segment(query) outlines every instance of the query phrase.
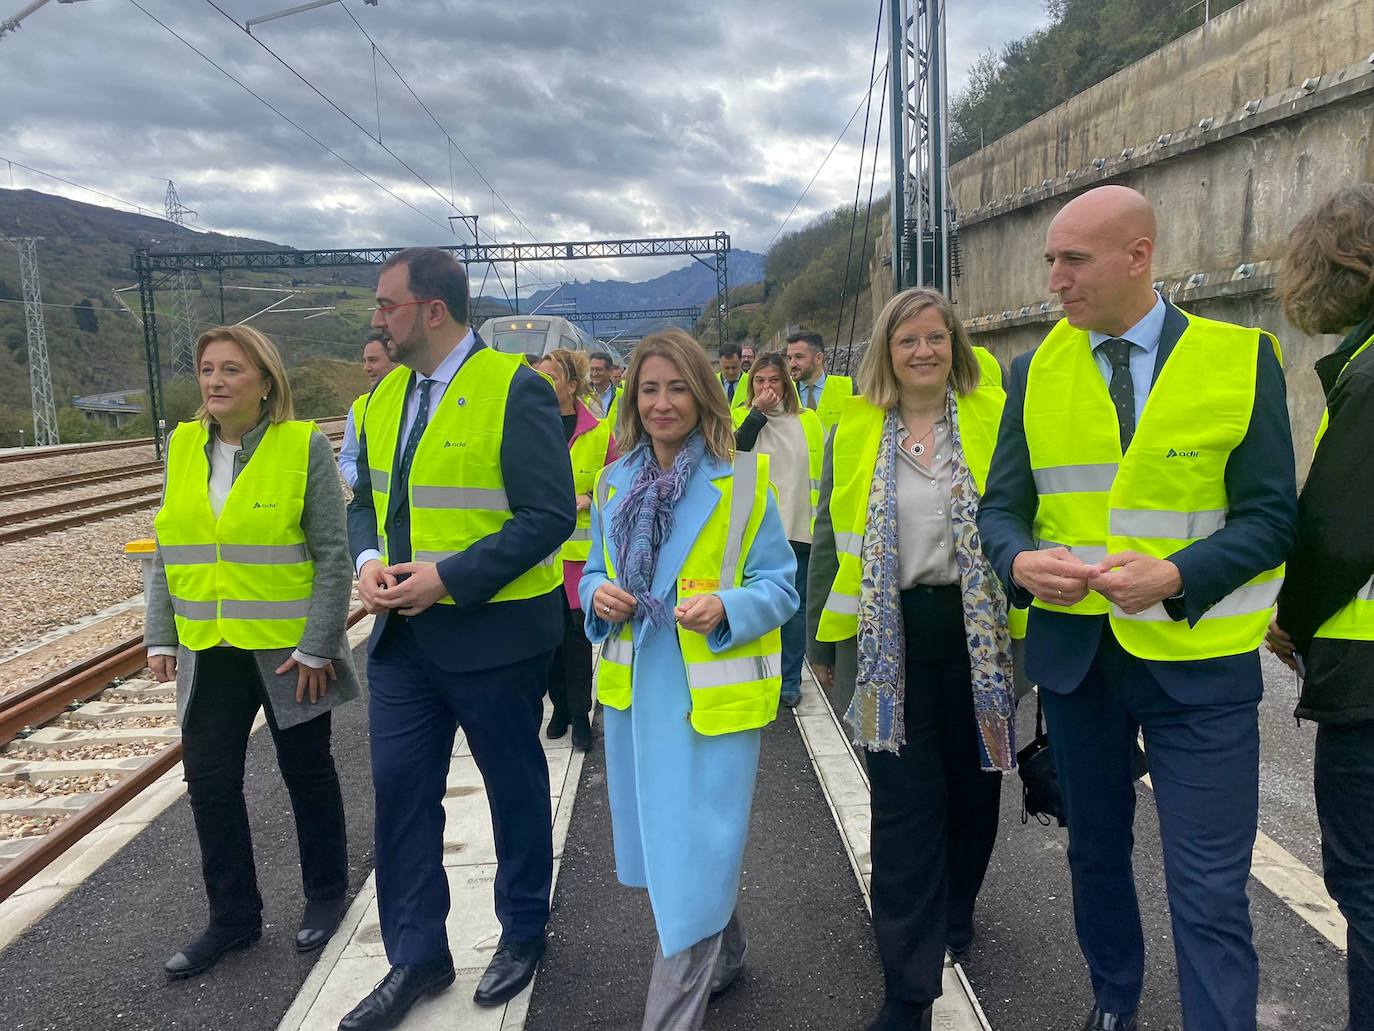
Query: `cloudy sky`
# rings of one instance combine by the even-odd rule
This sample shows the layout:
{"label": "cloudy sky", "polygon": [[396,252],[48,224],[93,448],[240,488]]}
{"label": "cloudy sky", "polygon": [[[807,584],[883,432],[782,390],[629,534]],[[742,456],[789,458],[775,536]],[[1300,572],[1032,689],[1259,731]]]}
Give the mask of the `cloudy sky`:
{"label": "cloudy sky", "polygon": [[[349,0],[254,28],[255,36],[356,121],[354,125],[233,23],[293,6],[297,0],[85,0],[71,5],[51,2],[0,43],[0,185],[39,189],[97,203],[112,203],[2,161],[22,162],[161,213],[167,177],[206,227],[306,247],[445,242],[449,214],[478,214],[486,240],[549,240],[729,232],[735,246],[764,251],[866,91],[879,4],[843,0],[712,0],[687,5],[638,0],[475,2],[471,0]],[[955,88],[978,54],[1044,23],[1041,0],[948,0],[950,62]],[[821,211],[852,201],[863,118],[862,111],[787,227],[796,228]],[[645,262],[542,269],[541,276],[642,279],[666,269]],[[365,30],[435,116],[430,118],[380,57],[375,61]],[[230,74],[316,137],[315,143],[231,80]],[[0,0],[0,17],[8,17],[22,0]],[[886,189],[885,144],[877,190]]]}

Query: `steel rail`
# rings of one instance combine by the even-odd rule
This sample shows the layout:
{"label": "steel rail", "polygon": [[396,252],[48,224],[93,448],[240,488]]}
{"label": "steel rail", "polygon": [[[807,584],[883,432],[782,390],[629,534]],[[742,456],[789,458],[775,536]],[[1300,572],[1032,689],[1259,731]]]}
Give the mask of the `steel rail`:
{"label": "steel rail", "polygon": [[[0,869],[0,903],[5,900],[84,837],[100,826],[179,763],[182,758],[182,745],[178,741],[149,757],[138,769],[120,778],[115,785],[97,795],[88,805],[61,821],[50,831]],[[35,687],[47,686],[49,692],[61,688],[89,698],[104,691],[109,685],[109,680],[128,673],[101,673],[121,649],[133,648],[138,656],[136,668],[127,672],[136,672],[145,662],[142,635],[120,643],[49,678]],[[350,628],[363,618],[365,611],[357,607],[350,612],[346,624]],[[5,719],[14,707],[8,699],[0,699],[0,720]],[[93,680],[102,680],[101,686],[91,694],[86,694]],[[67,703],[85,698],[73,697],[55,712],[65,711]],[[0,736],[6,741],[10,738],[0,731]]]}
{"label": "steel rail", "polygon": [[44,493],[118,480],[134,476],[161,473],[163,464],[155,461],[114,470],[100,470],[88,473],[75,473],[12,484],[0,485],[0,502],[34,494]]}
{"label": "steel rail", "polygon": [[14,528],[0,530],[0,544],[29,539],[59,530],[102,520],[157,505],[160,500],[160,493],[152,493],[140,499],[122,502],[111,506],[93,511],[82,511],[41,522],[27,524]]}
{"label": "steel rail", "polygon": [[142,633],[124,639],[19,691],[0,698],[0,746],[9,743],[26,727],[36,726],[54,718],[74,702],[86,701],[105,690],[113,679],[127,676],[141,669],[145,663]]}
{"label": "steel rail", "polygon": [[12,527],[31,523],[49,517],[75,513],[130,499],[151,496],[152,501],[159,501],[162,485],[160,481],[96,496],[57,502],[41,507],[0,515],[0,527]]}
{"label": "steel rail", "polygon": [[[40,448],[23,448],[0,451],[0,464],[93,453],[139,447],[153,447],[154,437],[123,440],[90,442],[51,446]],[[342,423],[347,417],[333,417],[314,421],[323,429],[325,424]]]}

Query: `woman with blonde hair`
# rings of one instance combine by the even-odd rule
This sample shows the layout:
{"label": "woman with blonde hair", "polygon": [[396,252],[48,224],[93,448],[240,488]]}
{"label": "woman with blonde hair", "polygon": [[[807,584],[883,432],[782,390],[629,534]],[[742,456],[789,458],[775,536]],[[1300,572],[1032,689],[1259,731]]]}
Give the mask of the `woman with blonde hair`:
{"label": "woman with blonde hair", "polygon": [[731,410],[737,426],[735,443],[740,451],[755,451],[769,456],[770,472],[786,534],[798,564],[795,585],[801,602],[798,611],[782,628],[783,660],[781,700],[794,709],[801,701],[801,673],[806,647],[806,583],[813,528],[818,503],[825,430],[816,412],[802,406],[784,354],[772,353],[759,357],[746,377],[745,403]]}
{"label": "woman with blonde hair", "polygon": [[770,488],[767,456],[735,453],[731,419],[723,394],[699,344],[680,329],[646,336],[630,361],[615,434],[625,456],[605,470],[598,480],[591,520],[591,551],[580,585],[588,638],[602,645],[596,689],[604,710],[606,765],[618,878],[628,886],[648,889],[659,935],[643,1023],[644,1031],[691,1031],[702,1026],[709,996],[728,987],[744,964],[744,934],[735,910],[763,728],[775,717],[780,698],[781,627],[797,608],[793,559]]}
{"label": "woman with blonde hair", "polygon": [[150,669],[159,682],[175,681],[186,780],[200,847],[209,912],[208,928],[165,963],[170,977],[187,977],[206,970],[230,950],[250,946],[261,934],[262,920],[243,785],[246,746],[257,711],[264,707],[295,817],[306,903],[295,945],[301,953],[321,948],[337,927],[346,903],[347,862],[343,804],[330,746],[332,708],[360,694],[345,631],[352,581],[341,488],[330,442],[312,423],[294,421],[291,391],[277,347],[260,331],[240,325],[209,329],[196,343],[196,368],[203,401],[195,421],[180,424],[168,438],[164,497],[154,522],[157,549],[144,622]]}
{"label": "woman with blonde hair", "polygon": [[592,649],[584,631],[584,616],[577,590],[590,549],[591,527],[590,511],[596,478],[604,467],[618,457],[609,421],[598,418],[587,405],[596,402],[589,383],[589,361],[584,353],[561,348],[547,353],[534,367],[552,380],[558,400],[573,473],[577,518],[575,530],[562,548],[564,638],[555,653],[548,677],[548,692],[554,708],[545,735],[550,739],[560,739],[571,725],[573,747],[581,752],[590,749],[593,740],[591,727]]}
{"label": "woman with blonde hair", "polygon": [[1341,344],[1314,366],[1327,400],[1308,475],[1299,498],[1298,539],[1287,565],[1268,642],[1270,649],[1303,677],[1295,715],[1316,723],[1314,777],[1325,883],[1348,923],[1348,1030],[1374,1030],[1374,833],[1367,815],[1374,807],[1374,528],[1368,510],[1374,487],[1374,287],[1374,184],[1363,183],[1336,191],[1319,202],[1293,229],[1278,286],[1288,320],[1309,334],[1343,334]]}
{"label": "woman with blonde hair", "polygon": [[973,940],[973,908],[996,838],[1001,771],[1014,768],[1013,681],[1006,597],[981,550],[976,520],[1006,394],[986,376],[947,298],[921,287],[894,296],[879,314],[856,380],[862,395],[847,400],[827,448],[810,565],[808,617],[813,665],[822,684],[849,702],[845,719],[864,752],[871,784],[873,925],[885,976],[886,1002],[869,1031],[930,1028],[932,1003],[940,996],[945,949],[960,954]]}

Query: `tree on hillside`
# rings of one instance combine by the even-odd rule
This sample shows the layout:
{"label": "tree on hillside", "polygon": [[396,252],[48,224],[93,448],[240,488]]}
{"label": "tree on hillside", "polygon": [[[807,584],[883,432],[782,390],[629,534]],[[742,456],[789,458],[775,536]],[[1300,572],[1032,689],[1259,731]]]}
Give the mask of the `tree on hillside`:
{"label": "tree on hillside", "polygon": [[[1050,25],[1006,45],[999,54],[989,51],[974,64],[966,89],[950,102],[950,159],[958,161],[1199,26],[1203,9],[1191,0],[1045,0]],[[1237,5],[1244,0],[1209,0],[1213,16]]]}
{"label": "tree on hillside", "polygon": [[80,331],[88,333],[95,333],[99,331],[99,324],[90,299],[86,298],[73,306],[73,313],[77,327]]}

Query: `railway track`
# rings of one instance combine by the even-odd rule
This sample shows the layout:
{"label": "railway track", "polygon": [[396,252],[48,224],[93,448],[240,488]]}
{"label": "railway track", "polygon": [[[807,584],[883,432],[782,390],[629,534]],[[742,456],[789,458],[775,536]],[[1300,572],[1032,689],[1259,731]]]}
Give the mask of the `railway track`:
{"label": "railway track", "polygon": [[[149,679],[124,680],[145,668],[146,660],[142,636],[137,634],[18,692],[0,698],[0,783],[26,782],[39,788],[38,794],[0,797],[0,816],[56,819],[46,833],[0,840],[0,902],[8,898],[43,869],[111,817],[182,760],[179,731],[175,726],[175,684],[158,684]],[[114,782],[102,790],[76,795],[43,789],[43,785],[58,785],[99,775]],[[130,751],[128,756],[103,759],[69,758],[99,749]],[[351,627],[365,615],[360,607],[350,612],[347,625]],[[67,726],[42,726],[61,717]]]}
{"label": "railway track", "polygon": [[13,484],[0,485],[0,502],[27,496],[55,491],[67,488],[82,487],[144,475],[160,474],[163,468],[162,462],[153,461],[124,467],[120,469],[68,474]]}
{"label": "railway track", "polygon": [[[28,448],[0,451],[0,464],[42,460],[42,459],[151,447],[154,443],[153,437],[124,440],[103,441],[36,448]],[[344,417],[314,420],[326,432],[336,429],[341,435]]]}
{"label": "railway track", "polygon": [[[18,541],[154,506],[160,501],[161,482],[90,497],[63,501],[0,516],[0,544]],[[93,473],[71,474],[0,488],[0,501],[54,491],[103,483],[162,472],[162,462],[142,463],[119,470],[100,470]],[[330,428],[324,431],[338,452],[342,442],[343,430]],[[327,420],[337,424],[343,420]]]}

